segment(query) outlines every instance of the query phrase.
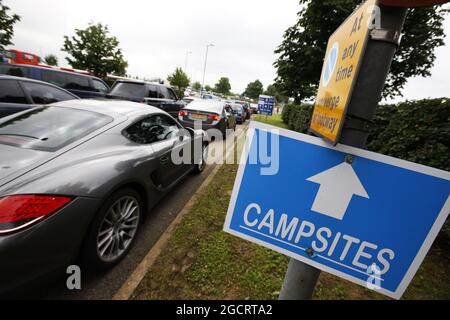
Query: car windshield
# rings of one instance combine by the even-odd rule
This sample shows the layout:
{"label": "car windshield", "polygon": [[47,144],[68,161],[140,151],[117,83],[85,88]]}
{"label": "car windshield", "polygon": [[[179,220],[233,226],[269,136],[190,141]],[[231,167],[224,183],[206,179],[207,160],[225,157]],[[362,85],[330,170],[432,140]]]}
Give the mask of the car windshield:
{"label": "car windshield", "polygon": [[113,121],[111,117],[93,112],[69,108],[51,107],[37,108],[0,124],[0,144],[4,144],[11,145],[23,148],[53,152],[83,137]]}
{"label": "car windshield", "polygon": [[144,84],[127,82],[119,82],[115,84],[110,93],[112,95],[120,96],[130,98],[143,98],[145,95],[145,86]]}

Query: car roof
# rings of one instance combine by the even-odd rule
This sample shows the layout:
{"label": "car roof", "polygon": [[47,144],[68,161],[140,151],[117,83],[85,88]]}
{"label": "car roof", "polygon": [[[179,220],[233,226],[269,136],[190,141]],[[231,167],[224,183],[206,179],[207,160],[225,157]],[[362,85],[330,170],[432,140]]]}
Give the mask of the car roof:
{"label": "car roof", "polygon": [[221,112],[221,107],[222,109],[225,105],[223,101],[217,100],[210,100],[200,99],[198,100],[194,100],[185,107],[185,109],[190,110],[198,110],[216,112]]}
{"label": "car roof", "polygon": [[53,86],[52,84],[45,82],[33,79],[23,77],[19,77],[15,76],[7,75],[0,74],[0,79],[14,80],[19,81],[23,81],[32,82],[48,84],[48,85]]}
{"label": "car roof", "polygon": [[17,67],[34,68],[48,71],[62,73],[70,75],[80,76],[90,78],[99,80],[103,81],[103,80],[99,78],[88,74],[84,74],[76,72],[74,72],[63,70],[34,65],[26,64],[5,64],[13,67]]}
{"label": "car roof", "polygon": [[145,104],[121,100],[106,100],[82,99],[80,100],[73,100],[58,102],[50,105],[52,106],[77,109],[100,113],[106,115],[110,116],[114,118],[120,118],[124,116],[135,116],[136,114],[155,113],[166,113],[163,111],[155,107]]}
{"label": "car roof", "polygon": [[79,97],[66,90],[63,88],[57,86],[50,83],[33,79],[29,78],[13,76],[8,75],[4,75],[0,74],[0,80],[13,80],[17,81],[28,82],[37,83],[55,88],[60,90],[74,97],[74,99],[80,99]]}
{"label": "car roof", "polygon": [[222,100],[206,99],[197,99],[193,101],[192,101],[190,105],[193,104],[213,105],[222,106],[225,104]]}
{"label": "car roof", "polygon": [[143,84],[159,86],[167,87],[166,85],[155,82],[153,82],[141,80],[135,79],[137,80],[131,79],[118,79],[120,80],[116,80],[115,83],[128,83],[139,84]]}

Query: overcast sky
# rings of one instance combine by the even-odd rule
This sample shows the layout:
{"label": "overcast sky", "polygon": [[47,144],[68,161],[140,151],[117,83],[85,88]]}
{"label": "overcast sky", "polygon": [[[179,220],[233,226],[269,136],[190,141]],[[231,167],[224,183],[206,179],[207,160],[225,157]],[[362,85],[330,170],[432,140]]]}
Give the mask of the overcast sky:
{"label": "overcast sky", "polygon": [[[60,51],[64,35],[74,35],[74,28],[86,28],[90,21],[108,24],[111,34],[118,38],[125,57],[129,64],[128,73],[142,77],[166,77],[178,66],[184,68],[186,52],[190,51],[187,71],[192,80],[201,82],[202,78],[206,44],[212,43],[216,46],[210,49],[205,84],[214,85],[221,76],[230,77],[233,92],[242,92],[249,82],[260,79],[265,86],[273,82],[276,74],[272,65],[276,58],[274,50],[281,43],[283,32],[296,21],[296,15],[299,10],[298,0],[229,0],[225,1],[211,0],[158,0],[129,0],[125,1],[107,0],[41,0],[37,1],[23,0],[3,0],[11,9],[23,18],[15,25],[14,48],[35,53],[41,56],[52,53],[57,55],[61,65],[65,65],[65,53]],[[410,99],[449,96],[450,82],[450,37],[447,37],[446,46],[436,49],[437,60],[431,78],[415,78],[409,81],[403,94]],[[450,17],[446,17],[445,32],[450,36]]]}

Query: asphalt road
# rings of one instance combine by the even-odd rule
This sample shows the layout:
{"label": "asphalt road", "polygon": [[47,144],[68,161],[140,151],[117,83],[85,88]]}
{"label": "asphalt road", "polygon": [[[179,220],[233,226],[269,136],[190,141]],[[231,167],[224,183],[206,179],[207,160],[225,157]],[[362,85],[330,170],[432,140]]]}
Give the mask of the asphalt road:
{"label": "asphalt road", "polygon": [[[73,300],[110,300],[117,292],[147,254],[190,199],[195,192],[214,169],[215,164],[211,164],[206,167],[204,172],[200,175],[191,174],[187,176],[155,207],[151,211],[141,226],[134,245],[127,256],[121,263],[111,270],[93,275],[87,275],[82,273],[82,290],[68,290],[66,286],[66,278],[61,277],[57,279],[34,288],[29,292],[23,294],[22,298],[30,299]],[[233,144],[233,137],[228,137],[227,141],[227,145]],[[246,126],[237,126],[242,129]]]}

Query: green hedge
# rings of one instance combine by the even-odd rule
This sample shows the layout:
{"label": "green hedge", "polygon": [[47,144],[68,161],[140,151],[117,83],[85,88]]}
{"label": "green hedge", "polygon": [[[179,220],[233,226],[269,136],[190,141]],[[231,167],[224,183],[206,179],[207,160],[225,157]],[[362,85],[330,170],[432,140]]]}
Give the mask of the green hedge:
{"label": "green hedge", "polygon": [[374,127],[369,137],[367,147],[369,150],[448,171],[450,171],[450,99],[434,99],[432,100],[409,101],[395,105],[384,105],[379,107],[374,123]]}
{"label": "green hedge", "polygon": [[[437,168],[450,172],[450,99],[443,98],[429,100],[409,101],[394,105],[382,105],[378,108],[374,123],[368,139],[367,148],[372,151]],[[313,106],[306,104],[301,105],[286,105],[283,110],[282,117],[283,122],[292,130],[299,132],[306,133],[310,124]]]}
{"label": "green hedge", "polygon": [[313,106],[308,104],[296,105],[289,104],[284,106],[282,113],[282,120],[288,127],[291,130],[303,133],[306,133],[309,127],[313,110]]}
{"label": "green hedge", "polygon": [[[450,99],[445,98],[427,100],[409,101],[397,104],[380,105],[375,116],[374,123],[367,142],[367,149],[379,153],[448,171],[450,171]],[[286,105],[283,111],[282,118],[291,130],[306,133],[310,123],[313,107],[309,105]],[[448,220],[443,229],[443,233],[450,240],[450,220]]]}

